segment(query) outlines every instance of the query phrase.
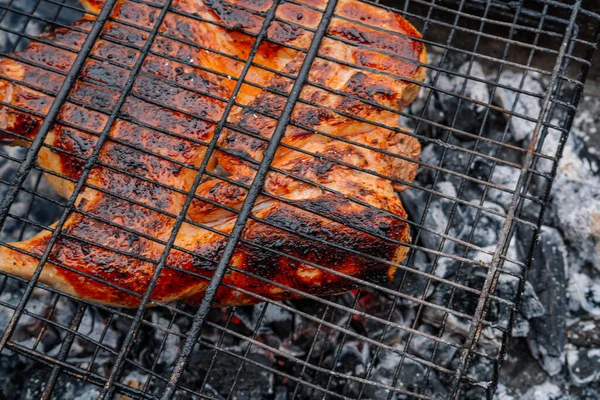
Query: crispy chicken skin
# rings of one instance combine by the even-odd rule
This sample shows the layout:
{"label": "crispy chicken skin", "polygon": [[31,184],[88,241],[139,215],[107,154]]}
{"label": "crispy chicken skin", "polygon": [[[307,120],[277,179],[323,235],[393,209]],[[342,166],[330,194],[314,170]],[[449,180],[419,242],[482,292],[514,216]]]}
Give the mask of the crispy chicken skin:
{"label": "crispy chicken skin", "polygon": [[[317,106],[298,102],[255,207],[214,301],[215,306],[247,305],[261,301],[247,292],[278,301],[300,297],[292,289],[321,296],[350,290],[361,285],[345,275],[374,282],[386,282],[396,271],[382,260],[398,263],[405,258],[410,235],[405,212],[396,193],[415,177],[420,145],[414,138],[375,126],[370,121],[397,127],[398,115],[360,99],[398,111],[414,100],[425,75],[426,51],[415,28],[397,14],[356,0],[340,0],[333,18],[300,98]],[[149,282],[199,167],[251,49],[264,17],[251,11],[267,11],[272,0],[241,1],[175,0],[158,33],[95,163],[40,276],[42,282],[85,299],[114,306],[136,307]],[[321,17],[324,0],[303,0],[279,5],[265,41],[258,50],[211,160],[184,222],[151,297],[156,301],[200,302],[230,232],[274,129],[305,55]],[[70,197],[121,93],[160,12],[164,0],[150,0],[145,4],[119,0],[80,74],[37,158],[53,188],[64,198]],[[59,28],[0,61],[0,144],[26,147],[36,134],[67,73],[96,18],[90,14],[73,24],[78,30]],[[17,276],[31,277],[51,237],[51,231],[43,231],[29,240],[0,246],[0,269]],[[81,1],[90,13],[99,13],[103,0]],[[263,277],[278,284],[265,283]]]}

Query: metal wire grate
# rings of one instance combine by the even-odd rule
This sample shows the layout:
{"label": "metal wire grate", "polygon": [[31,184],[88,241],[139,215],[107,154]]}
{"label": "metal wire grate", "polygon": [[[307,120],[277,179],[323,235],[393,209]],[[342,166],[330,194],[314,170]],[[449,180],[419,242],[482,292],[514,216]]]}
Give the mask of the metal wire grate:
{"label": "metal wire grate", "polygon": [[[501,1],[406,0],[392,5],[421,32],[431,59],[418,100],[399,115],[410,130],[395,128],[335,109],[329,111],[375,126],[394,130],[418,139],[424,148],[415,182],[396,181],[410,188],[402,194],[413,238],[407,259],[400,265],[346,248],[341,249],[399,268],[393,283],[375,283],[347,276],[366,288],[323,299],[289,287],[282,288],[304,299],[280,302],[237,288],[264,303],[252,307],[211,309],[214,297],[225,273],[235,271],[276,287],[282,285],[230,265],[234,251],[240,243],[332,273],[340,273],[241,237],[249,219],[265,223],[251,213],[255,200],[264,193],[263,184],[277,150],[283,147],[304,151],[280,142],[288,125],[315,131],[292,120],[292,112],[297,104],[316,105],[302,98],[300,90],[308,85],[338,96],[353,96],[310,80],[309,71],[323,39],[345,41],[327,31],[335,12],[337,1],[331,0],[322,8],[300,0],[274,1],[267,11],[255,11],[233,0],[230,5],[260,16],[264,23],[257,32],[241,31],[253,38],[252,50],[245,59],[160,31],[166,17],[172,13],[204,24],[219,24],[174,8],[170,0],[107,0],[98,15],[88,13],[75,0],[0,0],[0,52],[3,56],[59,76],[65,83],[41,88],[11,78],[0,70],[0,81],[11,81],[54,97],[34,140],[5,130],[0,133],[30,142],[27,150],[0,146],[0,245],[7,246],[45,229],[53,235],[30,280],[2,274],[0,292],[1,363],[15,361],[17,353],[42,372],[39,384],[30,383],[35,398],[65,398],[66,385],[78,385],[99,398],[333,398],[491,398],[525,284],[527,269],[561,154],[598,43],[600,18],[581,2],[531,1],[506,3]],[[94,166],[100,165],[144,181],[149,179],[101,162],[99,156],[104,143],[115,143],[197,172],[189,190],[168,187],[186,197],[181,213],[174,216],[146,203],[123,199],[175,220],[167,240],[160,240],[107,220],[102,223],[165,245],[158,262],[126,252],[122,254],[156,264],[151,282],[136,311],[117,309],[84,301],[37,282],[66,222]],[[276,127],[266,146],[242,208],[237,213],[237,221],[219,258],[210,260],[215,270],[199,309],[183,304],[162,304],[150,298],[162,270],[182,270],[166,263],[170,250],[187,251],[174,245],[178,234],[203,177],[208,176],[209,155],[219,147],[217,141],[223,128],[265,140],[227,122],[233,107],[247,107],[235,99],[244,84],[270,91],[246,78],[252,67],[266,68],[253,60],[260,44],[269,41],[267,30],[274,22],[292,24],[277,17],[277,8],[286,3],[321,15],[318,27],[298,26],[314,38],[306,50],[279,43],[306,54],[297,76],[271,70],[295,82],[289,93],[274,91],[288,99]],[[162,53],[152,46],[160,38],[233,60],[241,66],[236,76],[203,69],[236,83],[229,97],[198,91],[167,78],[168,85],[226,104],[210,142],[195,141],[208,149],[200,166],[192,166],[109,135],[114,123],[125,120],[175,138],[177,134],[145,121],[133,120],[122,111],[128,98],[169,109],[196,121],[209,121],[206,117],[131,92],[148,56],[202,70],[193,60]],[[69,179],[76,188],[68,200],[61,199],[43,182],[54,173],[35,164],[42,148],[68,153],[44,143],[48,133],[58,124],[82,130],[97,138],[89,156],[78,161],[84,165],[82,177]],[[87,81],[82,72],[89,61],[113,66],[127,72],[115,102],[108,107],[90,104],[73,97],[73,86]],[[72,64],[67,72],[14,54],[33,41],[71,54]],[[60,112],[68,104],[90,108],[107,120],[97,133],[64,120]],[[113,18],[114,9],[130,3],[153,14],[149,26],[138,26]],[[44,29],[59,28],[80,33],[80,50],[38,36]],[[121,59],[107,58],[97,47],[100,40],[121,46],[127,56]],[[131,37],[118,38],[108,35],[108,24],[117,22],[130,29]],[[511,133],[515,123],[525,124],[532,133],[518,142]],[[540,107],[530,110],[518,107],[521,98],[534,99]],[[529,75],[545,83],[537,91],[525,86]],[[480,239],[490,223],[499,227],[497,234]],[[329,162],[376,174],[363,168],[332,158]],[[511,185],[497,178],[508,171],[517,178]],[[497,104],[497,92],[509,94],[510,104]],[[477,62],[493,73],[485,77],[474,70]],[[36,115],[32,111],[1,101],[0,105]],[[115,88],[111,83],[93,82],[99,90]],[[140,295],[111,283],[105,283],[135,297]],[[503,78],[509,71],[519,77],[512,83]],[[479,119],[465,122],[477,107]],[[367,105],[383,108],[379,103],[359,98]],[[89,18],[90,24],[72,24],[83,17]],[[451,89],[446,83],[450,78],[460,83]],[[347,364],[354,359],[364,360],[360,366]],[[331,192],[327,187],[308,181],[317,188]],[[490,206],[490,197],[503,206]],[[401,34],[370,26],[402,38]],[[435,107],[449,105],[444,114]],[[476,84],[488,88],[475,93]]]}

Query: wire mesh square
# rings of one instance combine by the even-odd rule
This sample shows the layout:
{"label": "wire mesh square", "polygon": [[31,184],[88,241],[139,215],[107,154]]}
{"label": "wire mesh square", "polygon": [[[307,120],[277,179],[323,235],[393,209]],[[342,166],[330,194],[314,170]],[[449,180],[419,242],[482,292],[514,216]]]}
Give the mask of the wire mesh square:
{"label": "wire mesh square", "polygon": [[[310,0],[203,2],[227,15],[247,15],[233,26],[241,40],[251,40],[253,50],[239,57],[230,49],[196,43],[185,34],[192,25],[233,28],[184,8],[186,1],[152,0],[106,0],[97,10],[73,0],[0,0],[0,55],[28,66],[47,77],[45,88],[12,77],[0,68],[0,82],[11,82],[46,95],[48,99],[39,112],[2,101],[0,105],[40,121],[39,132],[32,138],[2,129],[0,138],[7,136],[29,148],[0,145],[0,246],[24,253],[13,244],[45,231],[53,238],[43,254],[28,254],[39,260],[59,262],[50,250],[61,240],[78,240],[84,252],[117,251],[99,242],[74,237],[63,229],[68,215],[76,212],[129,236],[131,245],[150,240],[168,248],[159,259],[121,250],[124,257],[154,265],[158,272],[143,296],[113,281],[104,284],[141,304],[131,309],[98,304],[38,282],[40,266],[32,279],[4,272],[0,280],[0,384],[6,396],[16,392],[32,398],[133,398],[284,399],[307,398],[389,399],[492,398],[506,349],[506,341],[516,321],[520,297],[528,295],[527,272],[557,166],[598,41],[599,16],[587,10],[582,1],[410,0],[380,4],[364,2],[374,9],[396,12],[415,26],[428,53],[427,73],[416,100],[399,113],[400,128],[334,108],[326,110],[347,119],[411,136],[421,147],[416,179],[395,182],[408,188],[399,195],[409,217],[394,216],[410,225],[411,236],[406,259],[399,264],[343,246],[338,250],[396,268],[391,281],[355,278],[354,290],[314,294],[241,268],[231,258],[236,248],[254,245],[270,259],[284,259],[292,265],[305,265],[310,274],[337,273],[330,267],[282,251],[271,243],[252,243],[243,234],[253,224],[274,224],[252,214],[252,204],[236,210],[194,195],[202,176],[213,176],[207,169],[208,157],[195,166],[177,156],[203,147],[227,151],[222,145],[184,134],[214,127],[217,131],[236,130],[236,140],[258,141],[264,151],[255,180],[245,184],[221,175],[215,176],[258,197],[269,195],[262,186],[267,173],[285,173],[269,165],[278,150],[301,150],[280,141],[286,126],[312,130],[293,119],[293,111],[312,104],[299,90],[309,87],[336,98],[349,98],[367,106],[382,107],[376,100],[357,97],[310,79],[311,64],[328,58],[318,52],[321,42],[333,41],[368,49],[368,39],[359,45],[327,30],[332,21],[357,24],[372,32],[388,32],[374,22],[348,19],[335,10],[339,2]],[[121,180],[137,179],[141,188],[161,182],[133,167],[107,164],[100,152],[110,146],[126,160],[128,152],[138,152],[157,168],[175,168],[198,175],[193,186],[167,188],[191,201],[201,200],[237,215],[239,229],[219,234],[229,238],[222,254],[196,260],[214,272],[208,277],[170,264],[168,255],[187,252],[170,235],[158,237],[77,208],[75,196],[62,196],[58,187],[90,188],[119,199],[124,208],[133,205],[175,221],[173,231],[192,222],[186,214],[165,212],[166,205],[143,196],[128,199],[117,186],[98,187],[85,180],[97,167],[108,168]],[[245,89],[265,91],[252,74],[262,65],[255,57],[260,44],[283,46],[309,60],[295,72],[269,71],[298,90],[268,89],[288,101],[281,114],[264,116],[281,123],[270,139],[233,125],[227,116],[253,107],[235,96]],[[253,306],[212,308],[215,292],[200,298],[200,305],[158,301],[151,296],[161,271],[188,274],[188,278],[256,300]],[[64,176],[35,162],[44,149],[68,155],[83,171],[81,176]],[[78,142],[60,149],[43,140],[58,125],[66,136],[79,129]],[[323,239],[311,237],[301,224],[272,226],[296,238],[319,245]],[[280,29],[308,40],[302,45],[277,43],[268,29]],[[232,72],[216,71],[199,64],[196,53],[227,63]],[[255,289],[233,286],[226,278],[233,273],[255,282]],[[195,90],[196,82],[215,78],[232,82],[205,90]],[[274,287],[290,300],[274,301],[259,286]],[[43,55],[53,51],[63,55],[65,65],[50,65]],[[42,50],[30,59],[17,52],[36,42]],[[110,130],[116,123],[127,127],[128,136],[115,137]],[[76,114],[83,107],[92,115],[82,128]],[[351,162],[318,156],[327,162],[357,169]],[[218,103],[222,114],[197,106]],[[163,63],[176,73],[159,77]],[[296,22],[286,19],[283,10],[294,10]],[[177,101],[167,103],[161,92],[168,91]],[[141,146],[142,138],[156,145],[152,148]],[[364,64],[351,66],[366,71],[374,69]],[[341,223],[357,229],[358,220]],[[309,180],[318,190],[332,190]],[[32,371],[18,376],[5,371]],[[263,26],[249,23],[256,16]],[[408,38],[395,32],[399,42]]]}

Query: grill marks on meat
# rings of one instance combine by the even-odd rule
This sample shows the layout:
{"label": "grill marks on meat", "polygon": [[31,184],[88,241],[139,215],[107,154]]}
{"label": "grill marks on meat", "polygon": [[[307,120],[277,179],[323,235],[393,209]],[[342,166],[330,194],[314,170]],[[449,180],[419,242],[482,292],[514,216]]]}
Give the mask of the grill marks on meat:
{"label": "grill marks on meat", "polygon": [[[385,109],[400,110],[414,99],[425,73],[426,54],[417,31],[397,14],[354,0],[340,0],[330,26],[300,97],[318,106],[298,102],[261,194],[217,294],[215,305],[245,305],[259,301],[246,291],[278,301],[300,296],[294,290],[320,295],[339,293],[361,285],[339,274],[383,283],[396,271],[382,260],[398,263],[404,259],[410,237],[404,209],[395,192],[414,179],[420,147],[416,139],[373,125],[369,121],[397,127],[398,114]],[[272,1],[175,0],[157,35],[93,168],[39,279],[59,289],[104,304],[135,307],[147,287],[187,195],[229,98],[264,20],[259,13],[270,9]],[[183,300],[193,302],[200,301],[242,204],[305,56],[326,3],[320,0],[303,0],[279,5],[265,40],[260,46],[209,164],[210,175],[204,176],[151,297],[157,301]],[[54,173],[45,176],[60,195],[68,199],[112,112],[160,12],[161,0],[140,3],[120,0],[106,24],[38,156],[38,165]],[[89,14],[70,29],[59,28],[0,62],[0,126],[0,142],[24,147],[34,138],[95,18]],[[45,231],[28,240],[11,244],[23,253],[0,246],[0,269],[22,276],[30,277],[52,234]],[[92,14],[101,11],[103,0],[81,1]],[[405,36],[397,36],[352,21],[364,22]],[[277,284],[266,284],[261,278],[270,279]],[[367,104],[362,99],[377,103],[382,107]]]}

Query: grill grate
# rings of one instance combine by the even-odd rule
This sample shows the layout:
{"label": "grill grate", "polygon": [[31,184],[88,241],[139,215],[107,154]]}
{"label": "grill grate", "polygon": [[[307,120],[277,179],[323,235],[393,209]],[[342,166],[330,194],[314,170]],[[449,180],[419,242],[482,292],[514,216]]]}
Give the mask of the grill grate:
{"label": "grill grate", "polygon": [[[270,166],[278,147],[313,154],[280,141],[288,125],[376,151],[383,150],[302,126],[290,118],[297,103],[320,107],[300,97],[300,91],[306,84],[339,96],[353,96],[309,80],[309,69],[316,57],[345,64],[317,53],[323,38],[345,41],[328,33],[329,23],[335,16],[336,0],[330,0],[323,10],[298,0],[276,1],[266,12],[248,11],[265,19],[260,31],[253,33],[254,45],[246,60],[159,31],[169,12],[210,24],[220,24],[172,8],[169,0],[107,0],[99,15],[88,14],[75,0],[0,0],[0,54],[22,63],[52,70],[13,54],[33,40],[74,54],[75,60],[67,73],[53,69],[66,82],[57,90],[44,87],[41,91],[55,98],[27,151],[0,146],[0,245],[16,249],[8,243],[47,229],[53,233],[50,241],[31,280],[3,274],[0,289],[1,314],[0,367],[16,353],[43,367],[43,380],[35,390],[41,399],[68,398],[57,393],[75,382],[100,398],[277,398],[480,398],[493,395],[509,334],[513,326],[526,275],[563,145],[572,122],[597,43],[600,17],[584,7],[581,2],[527,1],[516,4],[497,1],[406,0],[394,5],[423,35],[422,41],[433,58],[427,66],[428,76],[419,99],[399,115],[411,129],[396,128],[330,108],[340,115],[417,138],[424,148],[415,182],[395,181],[410,188],[402,196],[409,213],[408,223],[413,237],[407,259],[400,265],[330,243],[326,245],[399,268],[393,283],[384,285],[346,276],[366,288],[337,296],[321,298],[287,287],[283,288],[305,299],[280,302],[237,288],[265,302],[253,307],[210,309],[217,290],[225,273],[232,270],[276,287],[282,285],[230,265],[234,250],[240,243],[338,275],[344,274],[241,238],[248,220],[273,224],[250,213],[259,194],[295,204],[261,190],[267,173],[272,171],[301,180],[329,193],[336,191]],[[156,265],[154,275],[136,311],[117,309],[81,300],[37,282],[57,238],[71,236],[62,230],[83,187],[91,187],[176,220],[168,240],[160,240],[83,211],[78,213],[166,246],[158,262],[124,251],[109,249]],[[175,245],[175,238],[185,219],[202,177],[212,176],[249,190],[241,210],[227,209],[239,215],[222,253],[218,260],[207,259],[216,269],[198,310],[183,304],[163,304],[149,298],[162,270],[178,270],[166,262],[170,250],[190,251]],[[110,141],[196,171],[196,177],[189,191],[163,185],[186,198],[178,216],[85,182],[94,165],[158,184],[148,178],[122,170],[98,160],[103,143]],[[110,129],[118,119],[132,121],[121,110],[129,96],[217,125],[210,143],[181,136],[141,120],[134,124],[207,147],[207,154],[199,168],[110,136]],[[237,81],[229,99],[169,81],[170,85],[227,104],[219,121],[172,107],[130,92],[148,55]],[[275,11],[283,2],[322,13],[318,27],[298,26],[314,35],[307,50],[276,42],[306,55],[297,76],[270,69],[253,61],[259,45],[269,40],[266,28],[279,19]],[[35,164],[40,150],[47,146],[57,152],[69,153],[43,142],[56,123],[97,136],[97,142],[78,180],[62,177],[75,183],[75,191],[66,202],[45,186],[42,174],[58,175]],[[206,170],[210,154],[218,148],[218,136],[225,127],[268,143],[252,184],[244,185]],[[281,117],[266,115],[279,120],[271,140],[227,122],[233,107],[247,107],[235,99],[244,84],[288,97]],[[81,69],[91,60],[127,69],[129,73],[116,104],[110,111],[71,98],[73,85],[85,81]],[[240,75],[235,78],[151,49],[156,37],[176,41],[242,63]],[[146,35],[143,47],[105,36],[104,29],[115,8],[125,3],[139,4],[155,11],[152,28],[119,22]],[[99,133],[62,121],[60,112],[66,103],[84,106],[106,116],[108,123]],[[253,66],[294,80],[290,94],[264,88],[246,79]],[[84,41],[79,52],[37,36],[48,25],[81,33]],[[119,45],[136,55],[133,62],[110,60],[92,52],[99,38]],[[360,369],[344,364],[353,348],[364,362]],[[351,163],[319,155],[327,161],[391,179]],[[532,130],[528,137],[515,141],[514,133],[517,122]],[[517,178],[512,187],[495,179],[508,170]],[[535,76],[546,86],[537,91],[525,86],[529,76]],[[70,25],[85,15],[95,17],[90,28]],[[481,244],[481,234],[492,223],[500,228]],[[536,101],[540,108],[529,110],[519,107],[523,98]],[[9,78],[0,70],[0,79],[37,90],[41,88]],[[510,94],[511,104],[498,104],[499,93]],[[491,207],[489,199],[502,197],[505,207]],[[32,111],[0,101],[0,105],[35,115]],[[521,73],[514,83],[501,79],[508,73]],[[491,72],[487,76],[476,73],[478,62]],[[140,296],[113,283],[105,282],[131,296]],[[436,107],[451,104],[443,117]],[[378,103],[360,98],[365,104],[387,109]],[[286,321],[282,332],[277,331],[277,321]],[[372,208],[358,198],[351,201]],[[411,162],[407,156],[388,154]],[[448,88],[449,79],[460,83]]]}

